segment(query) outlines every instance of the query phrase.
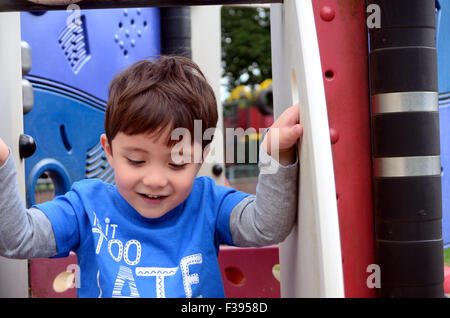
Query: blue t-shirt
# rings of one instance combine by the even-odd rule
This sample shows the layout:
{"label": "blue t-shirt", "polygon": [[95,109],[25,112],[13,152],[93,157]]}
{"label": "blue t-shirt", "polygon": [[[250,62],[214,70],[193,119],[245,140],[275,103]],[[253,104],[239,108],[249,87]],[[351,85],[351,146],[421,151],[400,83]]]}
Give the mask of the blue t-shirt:
{"label": "blue t-shirt", "polygon": [[220,244],[233,245],[230,231],[229,222],[231,211],[248,194],[226,187],[216,185],[210,177],[197,177],[194,182],[191,193],[183,203],[156,220],[142,217],[119,193],[116,187],[95,179],[84,180],[74,183],[71,191],[50,201],[36,206],[46,214],[52,225],[56,241],[58,256],[66,256],[71,250],[77,254],[80,278],[78,289],[78,297],[225,297],[217,258]]}

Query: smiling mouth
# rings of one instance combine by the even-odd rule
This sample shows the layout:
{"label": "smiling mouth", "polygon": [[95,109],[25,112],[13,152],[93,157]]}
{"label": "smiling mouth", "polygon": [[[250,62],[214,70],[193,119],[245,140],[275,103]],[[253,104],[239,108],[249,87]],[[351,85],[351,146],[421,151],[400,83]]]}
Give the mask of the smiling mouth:
{"label": "smiling mouth", "polygon": [[145,199],[152,200],[161,200],[167,197],[167,195],[151,195],[143,193],[138,193],[139,195]]}
{"label": "smiling mouth", "polygon": [[155,199],[158,198],[165,197],[167,196],[159,195],[161,196],[155,195],[142,194],[145,196],[149,198]]}

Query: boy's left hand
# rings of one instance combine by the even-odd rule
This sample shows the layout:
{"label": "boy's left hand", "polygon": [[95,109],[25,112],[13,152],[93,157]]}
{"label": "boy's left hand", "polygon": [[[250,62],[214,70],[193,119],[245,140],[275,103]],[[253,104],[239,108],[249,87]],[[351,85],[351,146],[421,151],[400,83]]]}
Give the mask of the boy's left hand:
{"label": "boy's left hand", "polygon": [[[295,162],[296,154],[296,150],[295,146],[298,140],[303,134],[303,128],[299,121],[299,104],[292,106],[285,110],[273,124],[266,134],[261,146],[268,154],[277,159],[276,151],[278,154],[278,160],[281,165],[287,165]],[[278,143],[276,142],[277,136],[278,133]],[[272,138],[272,132],[274,135]]]}

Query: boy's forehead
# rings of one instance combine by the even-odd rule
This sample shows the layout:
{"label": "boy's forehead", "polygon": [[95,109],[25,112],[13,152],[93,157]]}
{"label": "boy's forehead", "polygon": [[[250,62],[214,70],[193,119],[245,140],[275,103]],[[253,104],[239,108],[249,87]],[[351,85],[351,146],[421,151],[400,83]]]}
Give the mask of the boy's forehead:
{"label": "boy's forehead", "polygon": [[135,151],[148,152],[149,148],[155,147],[156,145],[161,152],[171,148],[167,144],[167,138],[160,138],[157,136],[150,136],[146,134],[127,135],[125,134],[119,135],[118,133],[117,137],[117,141],[122,149],[130,151]]}
{"label": "boy's forehead", "polygon": [[[158,152],[165,153],[170,153],[174,149],[181,149],[181,153],[184,149],[194,147],[194,143],[190,142],[190,138],[183,138],[180,140],[177,138],[172,138],[173,142],[169,142],[171,138],[170,132],[165,131],[159,134],[154,133],[152,134],[141,134],[129,135],[122,133],[118,133],[114,139],[120,148],[126,151],[135,152],[140,152],[147,153],[155,150],[156,145]],[[178,145],[183,145],[183,147],[175,147]]]}
{"label": "boy's forehead", "polygon": [[162,128],[157,128],[149,132],[135,133],[130,134],[122,131],[119,131],[116,135],[121,141],[126,140],[126,142],[131,143],[135,142],[139,144],[143,142],[150,142],[157,143],[166,142],[170,139],[171,133],[171,127],[160,127]]}

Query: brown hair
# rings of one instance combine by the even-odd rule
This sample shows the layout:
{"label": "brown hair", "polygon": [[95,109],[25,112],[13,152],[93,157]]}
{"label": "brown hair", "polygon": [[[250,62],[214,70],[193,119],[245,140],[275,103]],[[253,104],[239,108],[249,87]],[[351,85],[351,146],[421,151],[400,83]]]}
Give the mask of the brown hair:
{"label": "brown hair", "polygon": [[[105,116],[105,132],[110,145],[117,133],[122,132],[128,135],[143,134],[159,134],[167,128],[186,128],[194,137],[194,120],[202,120],[202,135],[207,128],[216,127],[218,117],[216,100],[213,90],[198,66],[190,59],[178,56],[160,56],[155,60],[141,60],[129,66],[114,78],[109,87],[109,96]],[[212,141],[201,141],[203,150]],[[174,145],[177,141],[170,140],[170,135],[167,146]]]}

